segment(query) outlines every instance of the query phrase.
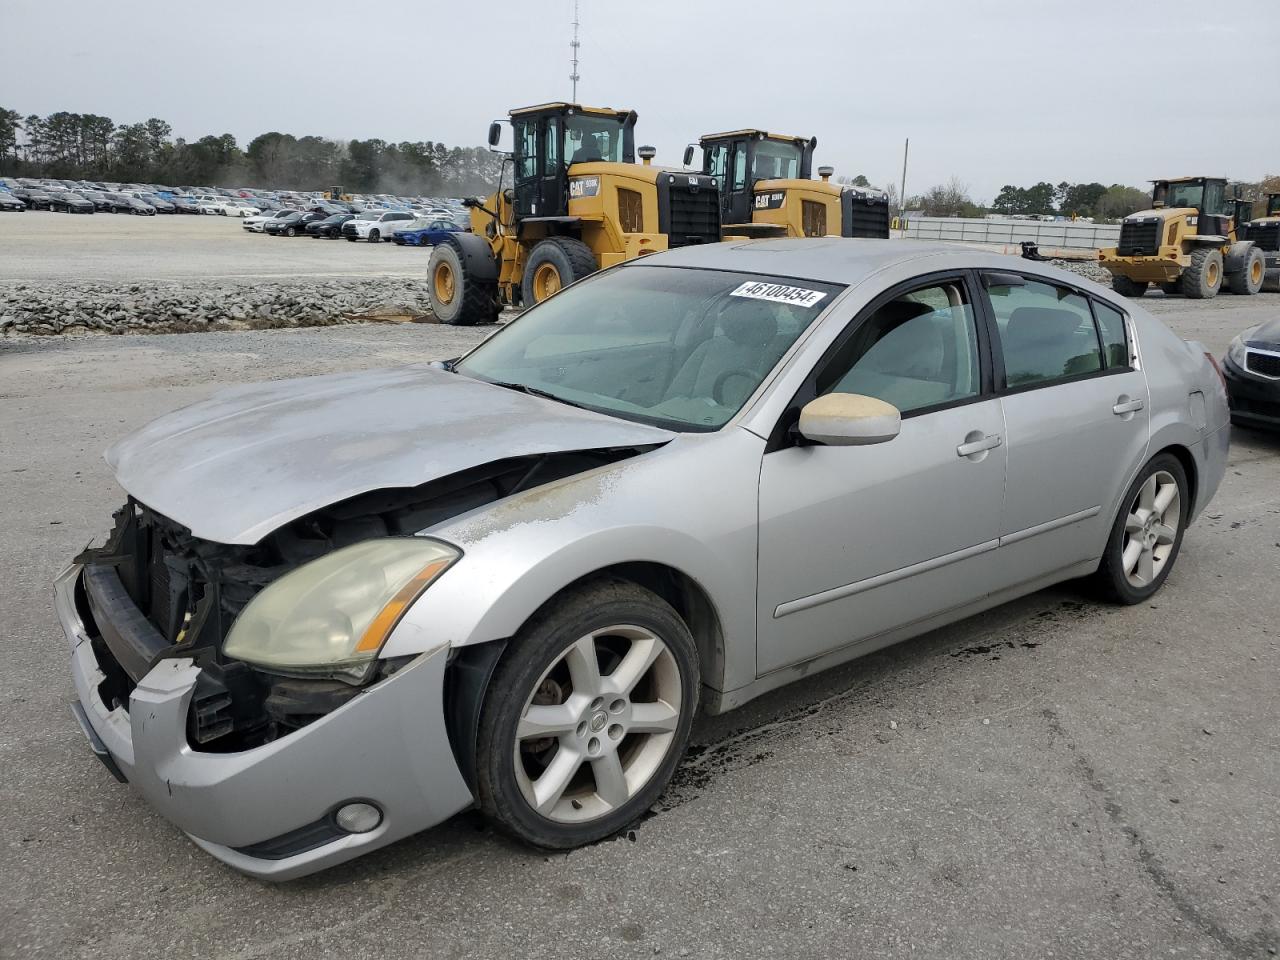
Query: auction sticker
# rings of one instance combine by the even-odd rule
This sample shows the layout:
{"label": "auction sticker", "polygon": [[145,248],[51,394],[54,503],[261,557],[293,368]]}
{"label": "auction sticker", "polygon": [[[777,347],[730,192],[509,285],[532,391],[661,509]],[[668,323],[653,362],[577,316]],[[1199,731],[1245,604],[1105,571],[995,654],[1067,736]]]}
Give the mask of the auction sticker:
{"label": "auction sticker", "polygon": [[804,288],[772,283],[755,281],[742,283],[738,288],[731,292],[731,296],[762,300],[811,308],[827,296],[825,292]]}

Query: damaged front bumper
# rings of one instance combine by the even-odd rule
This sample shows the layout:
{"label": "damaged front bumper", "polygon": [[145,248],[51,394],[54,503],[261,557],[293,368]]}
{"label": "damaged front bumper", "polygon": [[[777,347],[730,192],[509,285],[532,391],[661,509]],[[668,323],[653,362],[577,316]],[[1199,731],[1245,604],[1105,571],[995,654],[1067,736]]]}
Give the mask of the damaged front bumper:
{"label": "damaged front bumper", "polygon": [[[126,707],[109,707],[98,693],[106,678],[92,644],[80,586],[83,569],[78,563],[68,568],[55,582],[55,609],[71,647],[71,668],[78,701],[77,715],[94,750],[113,772],[127,779],[157,810],[216,858],[250,875],[275,881],[298,877],[347,860],[434,825],[472,804],[472,797],[453,756],[445,724],[443,696],[447,646],[431,651],[340,707],[300,729],[257,747],[232,754],[195,751],[187,740],[187,717],[200,669],[191,659],[162,659],[136,684]],[[351,802],[374,804],[382,814],[379,824],[367,833],[349,833],[337,826],[336,810]]]}

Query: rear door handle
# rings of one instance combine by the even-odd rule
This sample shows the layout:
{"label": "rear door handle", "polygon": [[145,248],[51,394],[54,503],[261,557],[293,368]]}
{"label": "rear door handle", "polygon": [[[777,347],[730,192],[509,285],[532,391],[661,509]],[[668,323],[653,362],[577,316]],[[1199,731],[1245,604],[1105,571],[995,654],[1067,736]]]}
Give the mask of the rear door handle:
{"label": "rear door handle", "polygon": [[961,457],[967,457],[999,447],[1002,443],[1002,437],[997,434],[989,434],[977,439],[960,444],[956,449],[957,455]]}
{"label": "rear door handle", "polygon": [[1140,399],[1125,400],[1121,399],[1116,402],[1112,408],[1114,414],[1120,416],[1142,410],[1145,405],[1144,401]]}

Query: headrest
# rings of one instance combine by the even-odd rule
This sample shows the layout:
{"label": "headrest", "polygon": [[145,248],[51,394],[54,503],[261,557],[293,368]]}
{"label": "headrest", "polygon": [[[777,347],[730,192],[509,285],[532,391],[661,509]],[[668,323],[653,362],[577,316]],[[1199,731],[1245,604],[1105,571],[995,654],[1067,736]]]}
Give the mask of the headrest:
{"label": "headrest", "polygon": [[912,319],[933,312],[933,308],[924,303],[903,299],[897,299],[887,303],[877,310],[876,315],[877,320],[888,321],[880,325],[883,330],[889,331]]}
{"label": "headrest", "polygon": [[1020,307],[1011,312],[1006,329],[1006,338],[1024,343],[1040,340],[1060,340],[1063,336],[1068,336],[1081,326],[1081,316],[1071,311],[1044,307]]}
{"label": "headrest", "polygon": [[773,309],[766,303],[755,301],[740,302],[730,305],[721,316],[720,321],[723,334],[736,344],[746,346],[767,346],[777,334],[778,328]]}

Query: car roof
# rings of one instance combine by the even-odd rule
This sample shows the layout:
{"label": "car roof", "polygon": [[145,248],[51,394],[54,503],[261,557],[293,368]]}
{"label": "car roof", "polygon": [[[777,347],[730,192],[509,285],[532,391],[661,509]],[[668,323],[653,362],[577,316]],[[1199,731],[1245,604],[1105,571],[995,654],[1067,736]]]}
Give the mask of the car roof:
{"label": "car roof", "polygon": [[635,260],[635,264],[697,267],[796,277],[852,285],[887,267],[922,258],[942,258],[945,262],[940,268],[955,264],[971,265],[976,251],[951,244],[891,239],[822,237],[752,240],[688,246]]}

